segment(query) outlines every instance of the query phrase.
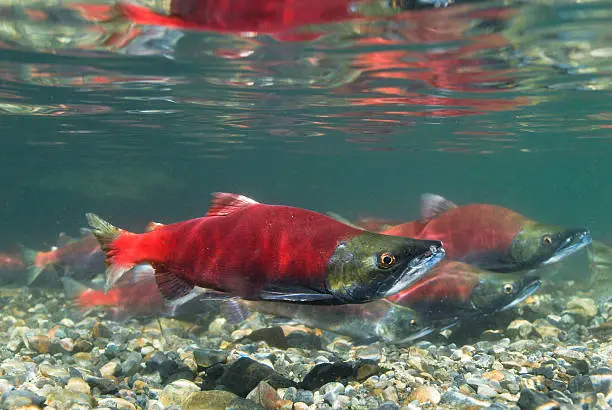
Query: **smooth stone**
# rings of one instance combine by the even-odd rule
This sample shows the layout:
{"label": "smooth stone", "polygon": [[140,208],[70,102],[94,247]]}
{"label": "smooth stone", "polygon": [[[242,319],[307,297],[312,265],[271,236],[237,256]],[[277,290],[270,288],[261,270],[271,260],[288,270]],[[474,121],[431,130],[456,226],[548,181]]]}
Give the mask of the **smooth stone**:
{"label": "smooth stone", "polygon": [[252,391],[247,394],[246,399],[250,400],[261,405],[262,407],[267,408],[276,408],[280,398],[275,388],[274,388],[264,381],[260,381],[259,383]]}
{"label": "smooth stone", "polygon": [[523,319],[518,319],[511,322],[506,329],[505,333],[509,336],[513,338],[526,338],[532,332],[534,328],[532,324],[528,321]]}
{"label": "smooth stone", "polygon": [[82,379],[78,378],[73,378],[69,379],[67,384],[65,388],[74,392],[78,392],[89,395],[91,393],[91,389],[89,385]]}
{"label": "smooth stone", "polygon": [[107,407],[115,409],[120,409],[135,410],[136,406],[127,400],[120,398],[103,398],[98,400],[97,407]]}
{"label": "smooth stone", "polygon": [[185,398],[182,404],[183,410],[197,410],[201,409],[218,410],[225,410],[238,396],[228,391],[214,390],[194,392]]}
{"label": "smooth stone", "polygon": [[410,393],[408,400],[412,401],[416,400],[422,404],[429,402],[435,405],[441,401],[441,395],[437,388],[433,386],[428,386],[424,385],[416,388]]}
{"label": "smooth stone", "polygon": [[200,390],[199,386],[192,382],[187,380],[182,379],[173,382],[164,387],[162,391],[159,396],[159,400],[166,406],[173,404],[181,405],[182,401],[188,396],[192,393],[201,391]]}

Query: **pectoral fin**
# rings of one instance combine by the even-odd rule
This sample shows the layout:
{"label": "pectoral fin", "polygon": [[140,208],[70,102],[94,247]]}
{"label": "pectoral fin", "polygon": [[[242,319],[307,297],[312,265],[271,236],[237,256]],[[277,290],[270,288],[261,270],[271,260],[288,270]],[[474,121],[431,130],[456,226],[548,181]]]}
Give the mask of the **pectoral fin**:
{"label": "pectoral fin", "polygon": [[277,285],[274,285],[263,288],[260,292],[260,299],[272,301],[281,301],[299,303],[311,303],[334,304],[333,302],[338,300],[333,295],[326,293],[319,292],[315,290],[303,287]]}

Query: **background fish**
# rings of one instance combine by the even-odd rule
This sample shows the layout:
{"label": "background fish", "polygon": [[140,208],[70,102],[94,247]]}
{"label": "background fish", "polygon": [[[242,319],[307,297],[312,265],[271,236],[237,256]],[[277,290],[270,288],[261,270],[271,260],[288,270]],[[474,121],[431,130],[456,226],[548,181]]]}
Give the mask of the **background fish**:
{"label": "background fish", "polygon": [[430,334],[439,328],[433,321],[426,321],[419,313],[412,309],[391,303],[385,300],[380,300],[368,303],[355,305],[317,306],[309,305],[293,305],[282,303],[266,301],[250,301],[242,300],[238,303],[245,305],[250,310],[290,318],[300,323],[310,326],[349,336],[364,343],[380,340],[391,343],[405,343]]}
{"label": "background fish", "polygon": [[21,270],[25,268],[24,262],[21,256],[17,253],[10,253],[0,252],[0,271],[13,270]]}
{"label": "background fish", "polygon": [[392,302],[415,309],[426,318],[445,318],[451,316],[464,317],[477,314],[489,314],[505,310],[519,303],[537,290],[541,284],[540,279],[532,274],[528,275],[506,274],[488,272],[473,266],[464,263],[453,261],[443,261],[415,284],[387,298]]}
{"label": "background fish", "polygon": [[438,240],[418,240],[378,234],[357,229],[315,212],[287,206],[261,204],[249,198],[237,194],[215,193],[207,217],[166,225],[158,224],[156,228],[141,235],[120,230],[92,214],[86,216],[107,258],[107,289],[136,264],[147,263],[153,266],[160,291],[165,298],[176,302],[195,296],[193,290],[196,286],[217,291],[214,297],[240,296],[245,298],[307,303],[360,303],[382,298],[400,290],[417,280],[444,257],[444,249]]}
{"label": "background fish", "polygon": [[543,224],[529,219],[510,209],[488,204],[471,204],[459,206],[436,194],[423,194],[422,199],[422,219],[395,226],[381,232],[385,234],[427,239],[436,239],[443,242],[448,259],[465,262],[484,269],[499,272],[512,272],[531,269],[558,261],[572,254],[593,241],[587,229],[571,229]]}
{"label": "background fish", "polygon": [[103,272],[106,268],[104,262],[104,255],[101,250],[98,242],[94,235],[88,229],[83,229],[81,238],[74,239],[64,234],[59,235],[57,246],[48,251],[36,251],[26,248],[22,248],[22,257],[27,269],[27,284],[30,285],[37,279],[41,272],[48,268],[52,268],[66,275],[71,275],[78,272],[83,273],[89,276]]}

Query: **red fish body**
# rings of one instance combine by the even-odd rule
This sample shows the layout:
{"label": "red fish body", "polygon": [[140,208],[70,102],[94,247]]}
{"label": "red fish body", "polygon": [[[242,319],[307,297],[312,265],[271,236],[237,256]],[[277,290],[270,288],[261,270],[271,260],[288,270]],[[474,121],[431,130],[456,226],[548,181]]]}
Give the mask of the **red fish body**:
{"label": "red fish body", "polygon": [[170,300],[187,296],[197,286],[251,299],[289,300],[293,301],[332,300],[339,301],[346,297],[352,304],[383,297],[391,291],[399,290],[420,277],[444,256],[444,251],[439,241],[425,241],[381,235],[355,228],[313,211],[281,205],[265,205],[240,195],[217,193],[206,217],[165,225],[158,224],[153,230],[142,234],[133,234],[116,228],[92,214],[88,214],[90,223],[104,250],[109,264],[107,287],[136,265],[145,263],[154,266],[160,291]]}
{"label": "red fish body", "polygon": [[510,209],[490,204],[471,204],[459,206],[438,195],[426,194],[422,196],[422,219],[398,225],[380,232],[384,234],[424,239],[437,239],[443,241],[447,254],[447,259],[468,263],[483,269],[499,272],[513,272],[531,270],[560,260],[592,242],[590,232],[586,229],[569,229],[558,226],[547,225],[530,219]]}
{"label": "red fish body", "polygon": [[351,238],[362,232],[319,214],[286,206],[256,204],[227,216],[209,216],[163,226],[145,234],[136,236],[128,235],[118,238],[114,245],[119,248],[133,241],[130,251],[118,255],[112,260],[119,265],[133,261],[137,263],[149,261],[157,271],[163,270],[181,275],[183,279],[203,287],[235,292],[250,297],[256,296],[260,288],[268,283],[299,283],[306,287],[320,290],[324,289],[326,265],[338,243]]}
{"label": "red fish body", "polygon": [[394,303],[410,305],[423,305],[425,306],[442,301],[449,301],[461,303],[466,303],[470,298],[473,288],[479,281],[479,276],[475,273],[476,269],[460,262],[447,261],[440,264],[412,286],[401,291],[396,294],[386,298]]}
{"label": "red fish body", "polygon": [[25,265],[22,259],[18,254],[5,253],[1,252],[0,255],[0,270],[20,270],[25,268]]}
{"label": "red fish body", "polygon": [[124,15],[136,24],[157,25],[173,28],[212,31],[222,33],[240,33],[251,32],[263,34],[272,34],[282,37],[289,36],[286,40],[312,40],[320,35],[315,33],[291,33],[294,29],[305,25],[322,24],[346,20],[362,16],[352,11],[352,4],[364,1],[334,0],[316,0],[312,1],[288,0],[173,0],[166,11],[169,15],[161,15],[145,7],[127,3],[119,3],[120,9]]}
{"label": "red fish body", "polygon": [[448,210],[428,221],[414,221],[395,226],[382,231],[383,234],[422,238],[420,239],[437,238],[443,242],[447,251],[447,258],[454,260],[466,260],[473,255],[477,255],[484,250],[488,252],[503,252],[509,248],[512,242],[527,220],[525,217],[509,209],[489,204],[468,204]]}
{"label": "red fish body", "polygon": [[82,309],[88,309],[102,306],[115,309],[133,316],[144,315],[149,315],[161,313],[167,313],[170,309],[164,302],[162,297],[158,289],[154,277],[150,277],[149,279],[140,281],[133,284],[121,284],[107,291],[88,288],[84,288],[79,292],[74,295],[75,304]]}
{"label": "red fish body", "polygon": [[80,238],[76,239],[72,239],[62,234],[59,241],[58,246],[49,251],[34,251],[26,248],[22,249],[22,256],[28,270],[28,284],[32,283],[45,268],[49,267],[63,270],[66,274],[72,274],[77,271],[85,272],[88,274],[104,272],[104,257],[96,237],[88,232]]}

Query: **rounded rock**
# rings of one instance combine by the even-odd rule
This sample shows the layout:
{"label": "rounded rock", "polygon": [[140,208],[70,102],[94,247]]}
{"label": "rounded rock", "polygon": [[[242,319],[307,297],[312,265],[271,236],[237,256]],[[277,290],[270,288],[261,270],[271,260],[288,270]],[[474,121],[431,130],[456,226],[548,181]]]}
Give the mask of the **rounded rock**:
{"label": "rounded rock", "polygon": [[533,330],[533,325],[529,321],[522,319],[518,319],[511,322],[506,329],[506,334],[510,337],[515,338],[519,337],[522,338],[526,338]]}
{"label": "rounded rock", "polygon": [[421,405],[428,402],[437,405],[441,399],[441,395],[437,388],[433,386],[422,385],[414,389],[410,394],[408,400],[411,401],[417,400]]}
{"label": "rounded rock", "polygon": [[194,383],[190,381],[184,379],[180,379],[173,382],[164,387],[159,397],[160,401],[166,406],[173,404],[181,405],[184,399],[192,393],[199,392],[200,388]]}
{"label": "rounded rock", "polygon": [[83,379],[79,378],[70,378],[67,383],[66,388],[67,389],[74,392],[77,392],[89,395],[91,393],[91,389],[90,387]]}

